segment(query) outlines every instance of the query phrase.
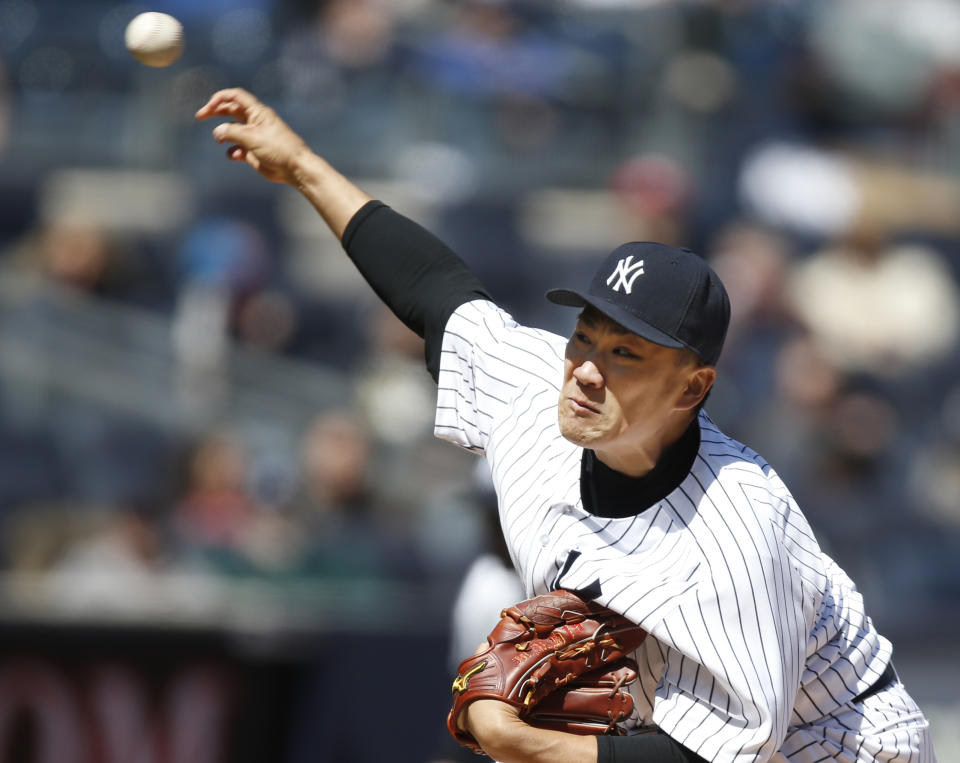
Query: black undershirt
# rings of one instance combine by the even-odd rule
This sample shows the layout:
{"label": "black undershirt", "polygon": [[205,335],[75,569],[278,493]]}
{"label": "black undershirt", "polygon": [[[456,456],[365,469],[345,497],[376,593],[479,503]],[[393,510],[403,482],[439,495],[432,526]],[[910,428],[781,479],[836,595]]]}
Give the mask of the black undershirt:
{"label": "black undershirt", "polygon": [[661,454],[659,461],[651,471],[641,477],[632,477],[616,471],[602,463],[593,451],[584,449],[581,461],[581,496],[584,509],[592,514],[607,518],[621,518],[635,515],[658,503],[679,486],[691,469],[700,446],[700,431],[696,418],[681,437]]}
{"label": "black undershirt", "polygon": [[[433,379],[438,380],[443,333],[448,319],[459,306],[470,301],[491,298],[484,287],[461,259],[429,231],[378,201],[371,201],[364,205],[349,222],[342,237],[342,245],[350,258],[381,300],[411,329],[425,339],[425,361]],[[592,451],[584,450],[581,468],[581,493],[585,509],[599,516],[618,517],[630,516],[660,501],[680,484],[692,464],[699,446],[699,428],[695,420],[678,442],[665,451],[656,467],[644,477],[634,478],[615,471],[601,463]],[[707,763],[663,733],[626,737],[598,737],[598,763]]]}

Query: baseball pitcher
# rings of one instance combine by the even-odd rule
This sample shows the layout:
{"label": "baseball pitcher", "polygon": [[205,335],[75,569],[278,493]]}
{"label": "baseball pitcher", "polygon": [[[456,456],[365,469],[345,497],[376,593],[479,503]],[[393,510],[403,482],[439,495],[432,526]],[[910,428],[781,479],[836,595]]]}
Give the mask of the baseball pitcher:
{"label": "baseball pitcher", "polygon": [[[426,364],[438,384],[435,433],[487,458],[498,496],[502,531],[529,600],[505,609],[482,650],[463,664],[454,684],[449,727],[458,740],[506,763],[701,761],[720,763],[872,761],[931,763],[934,759],[927,721],[895,673],[890,642],[877,632],[852,581],[822,550],[801,510],[776,472],[760,455],[721,432],[702,407],[714,381],[729,319],[728,295],[715,273],[693,252],[655,243],[627,242],[601,261],[591,282],[548,292],[551,302],[580,310],[569,339],[520,325],[498,306],[463,262],[431,234],[357,188],[311,149],[270,109],[244,90],[217,91],[196,116],[230,118],[212,131],[232,160],[248,163],[266,178],[296,187],[322,216],[373,289],[405,323],[426,339]],[[577,725],[577,703],[606,696],[604,709]]]}

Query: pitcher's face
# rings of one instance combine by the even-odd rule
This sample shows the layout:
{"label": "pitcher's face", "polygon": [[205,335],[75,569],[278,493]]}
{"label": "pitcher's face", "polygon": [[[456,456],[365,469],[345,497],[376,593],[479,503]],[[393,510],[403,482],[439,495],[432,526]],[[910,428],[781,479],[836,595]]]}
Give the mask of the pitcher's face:
{"label": "pitcher's face", "polygon": [[558,408],[559,426],[564,437],[578,445],[595,450],[604,462],[610,464],[604,453],[616,456],[616,462],[629,455],[631,451],[642,451],[675,421],[678,412],[687,411],[697,404],[710,385],[691,404],[690,377],[701,369],[709,371],[711,383],[713,370],[701,366],[684,351],[654,344],[588,308],[581,315],[566,348],[563,383]]}

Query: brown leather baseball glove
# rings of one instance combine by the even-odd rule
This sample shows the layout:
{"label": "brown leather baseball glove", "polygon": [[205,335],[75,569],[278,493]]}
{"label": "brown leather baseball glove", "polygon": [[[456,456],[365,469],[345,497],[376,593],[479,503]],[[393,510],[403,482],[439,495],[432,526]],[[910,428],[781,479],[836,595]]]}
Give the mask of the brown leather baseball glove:
{"label": "brown leather baseball glove", "polygon": [[620,734],[617,724],[633,712],[633,699],[626,687],[637,679],[636,664],[629,656],[640,646],[647,634],[623,616],[565,590],[557,590],[519,603],[502,611],[500,620],[487,638],[487,647],[462,662],[452,687],[453,703],[447,719],[448,729],[460,743],[480,752],[479,744],[470,734],[458,728],[458,717],[468,704],[479,699],[495,699],[518,707],[522,718],[533,725],[578,734]]}

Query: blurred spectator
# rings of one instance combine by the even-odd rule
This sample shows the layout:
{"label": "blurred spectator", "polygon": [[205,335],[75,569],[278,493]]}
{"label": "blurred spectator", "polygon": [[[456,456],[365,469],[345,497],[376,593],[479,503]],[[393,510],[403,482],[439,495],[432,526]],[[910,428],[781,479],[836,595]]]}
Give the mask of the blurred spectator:
{"label": "blurred spectator", "polygon": [[284,505],[271,505],[253,497],[250,484],[257,469],[248,446],[234,435],[214,431],[203,438],[190,456],[187,490],[175,507],[172,523],[179,564],[195,565],[220,574],[260,577],[267,580],[324,579],[383,581],[404,579],[418,573],[418,562],[401,537],[391,537],[381,524],[386,507],[379,506],[370,485],[373,446],[365,430],[353,413],[333,411],[319,415],[305,430],[299,449],[299,476],[296,492]]}
{"label": "blurred spectator", "polygon": [[248,491],[249,451],[242,440],[231,432],[215,431],[203,435],[188,455],[183,490],[172,509],[171,529],[174,552],[180,563],[197,561],[211,565],[214,570],[227,573],[250,572],[251,563],[247,558],[246,545],[256,518],[257,508]]}
{"label": "blurred spectator", "polygon": [[123,611],[133,606],[142,606],[144,597],[151,591],[154,577],[168,568],[161,525],[152,513],[135,507],[117,507],[90,524],[87,530],[68,544],[49,571],[52,579],[76,611],[83,611],[88,607],[95,607],[99,611]]}
{"label": "blurred spectator", "polygon": [[241,304],[238,310],[235,323],[237,338],[244,344],[263,351],[281,354],[286,350],[297,328],[298,316],[294,305],[288,294],[278,289],[264,289],[253,294]]}
{"label": "blurred spectator", "polygon": [[793,253],[788,239],[774,229],[744,221],[732,221],[716,234],[708,254],[712,266],[721,276],[731,298],[731,318],[725,345],[726,350],[751,342],[754,334],[778,326],[788,325],[792,323],[785,297],[785,287],[788,271],[792,265]]}
{"label": "blurred spectator", "polygon": [[112,258],[104,232],[93,228],[85,228],[78,225],[54,225],[42,233],[40,244],[45,274],[57,282],[82,291],[94,291],[104,283],[108,268]]}
{"label": "blurred spectator", "polygon": [[789,290],[790,301],[799,318],[810,330],[814,339],[833,362],[846,371],[865,371],[884,377],[894,377],[931,364],[956,349],[960,317],[960,291],[944,258],[930,246],[897,244],[869,229],[853,232],[797,264],[791,276]]}
{"label": "blurred spectator", "polygon": [[327,0],[311,3],[310,7],[301,12],[281,42],[279,64],[282,75],[281,86],[288,100],[311,99],[311,121],[322,120],[351,113],[357,118],[349,120],[351,128],[367,131],[373,126],[361,123],[360,116],[382,119],[387,101],[377,102],[371,98],[378,93],[384,100],[390,96],[387,80],[377,75],[386,75],[394,56],[396,13],[395,4],[378,0]]}
{"label": "blurred spectator", "polygon": [[359,519],[369,512],[371,495],[368,483],[372,444],[364,428],[355,416],[345,411],[333,411],[320,416],[311,423],[304,436],[301,449],[302,480],[305,497],[311,501],[312,508],[307,520],[321,527],[332,527],[350,520],[351,516]]}
{"label": "blurred spectator", "polygon": [[[827,426],[831,407],[836,399],[844,377],[828,360],[809,336],[798,334],[788,338],[772,352],[770,364],[773,374],[770,392],[755,399],[745,398],[746,414],[737,426],[738,437],[757,452],[762,452],[769,462],[788,484],[799,487],[806,476],[807,460],[817,447],[823,429]],[[816,507],[804,505],[805,512],[816,515]],[[714,410],[708,402],[708,410]]]}
{"label": "blurred spectator", "polygon": [[791,266],[792,250],[788,239],[771,228],[741,220],[734,220],[718,232],[709,245],[708,258],[726,286],[731,299],[731,316],[720,373],[713,393],[713,402],[707,407],[721,426],[726,426],[753,447],[759,448],[751,438],[756,430],[762,430],[770,413],[762,404],[777,393],[776,359],[783,348],[799,331],[785,298],[786,277]]}
{"label": "blurred spectator", "polygon": [[179,250],[180,277],[184,287],[203,286],[222,290],[229,298],[231,307],[262,287],[271,274],[269,246],[262,228],[242,219],[213,216],[201,218],[186,232]]}
{"label": "blurred spectator", "polygon": [[549,22],[540,25],[531,10],[509,0],[463,0],[452,7],[450,20],[435,34],[418,38],[411,45],[410,69],[413,76],[424,83],[436,100],[434,128],[440,130],[438,138],[481,152],[504,146],[510,152],[535,153],[553,145],[561,128],[562,115],[558,104],[595,105],[598,94],[609,90],[601,85],[606,69],[601,58],[566,40],[563,35],[548,33]]}
{"label": "blurred spectator", "polygon": [[745,159],[739,170],[737,190],[746,208],[764,222],[794,235],[821,237],[838,235],[852,225],[861,211],[863,200],[848,157],[817,147],[772,141],[755,146]]}
{"label": "blurred spectator", "polygon": [[654,154],[644,154],[629,158],[617,168],[612,181],[612,187],[617,199],[634,221],[635,229],[626,232],[629,240],[652,240],[677,246],[683,245],[686,232],[685,219],[692,201],[693,184],[688,172],[676,161],[664,155]]}
{"label": "blurred spectator", "polygon": [[[242,220],[216,217],[201,218],[185,235],[179,250],[180,292],[174,315],[173,336],[179,401],[191,417],[201,421],[217,412],[227,393],[229,384],[225,368],[229,341],[235,336],[237,328],[250,340],[284,342],[291,327],[283,324],[292,320],[292,316],[277,305],[279,312],[265,313],[271,306],[260,303],[260,314],[243,314],[244,304],[267,286],[270,276],[269,257],[265,236],[259,228]],[[275,323],[265,328],[261,322],[265,318]],[[256,334],[262,327],[265,332],[262,336]]]}
{"label": "blurred spectator", "polygon": [[455,4],[452,19],[435,37],[427,39],[417,53],[416,70],[434,84],[456,92],[484,95],[525,93],[529,95],[558,96],[570,72],[569,67],[555,41],[528,28],[509,0],[464,0]]}
{"label": "blurred spectator", "polygon": [[51,570],[74,543],[90,537],[118,511],[118,507],[93,506],[65,501],[26,501],[5,519],[3,530],[3,550],[5,570],[22,574],[44,574]]}
{"label": "blurred spectator", "polygon": [[28,276],[41,277],[52,285],[89,296],[123,304],[153,308],[163,306],[169,299],[169,285],[164,263],[151,256],[142,243],[130,236],[124,236],[92,220],[80,219],[68,212],[40,220],[3,253],[4,265]]}
{"label": "blurred spectator", "polygon": [[401,322],[385,307],[378,305],[371,308],[372,313],[367,322],[369,339],[364,361],[357,370],[357,387],[358,401],[364,415],[377,437],[393,446],[405,446],[432,436],[432,423],[435,401],[435,385],[424,367],[424,341]]}
{"label": "blurred spectator", "polygon": [[365,426],[354,412],[347,410],[331,410],[318,416],[309,424],[302,439],[300,453],[300,489],[288,512],[303,534],[304,544],[297,567],[299,575],[355,579],[404,580],[419,577],[422,571],[421,564],[406,534],[387,532],[387,524],[392,509],[390,491],[380,491],[388,486],[374,483],[373,441]]}
{"label": "blurred spectator", "polygon": [[830,106],[844,121],[863,124],[901,119],[921,108],[934,83],[939,67],[957,63],[957,50],[960,43],[960,10],[952,0],[918,0],[907,6],[894,2],[875,3],[870,0],[852,0],[844,3],[813,3],[810,41],[825,80],[824,87],[831,97]]}
{"label": "blurred spectator", "polygon": [[256,466],[249,444],[234,432],[214,430],[204,433],[188,454],[184,485],[172,508],[164,540],[169,544],[172,562],[176,567],[227,576],[271,578],[280,579],[290,574],[297,564],[303,545],[301,530],[277,509],[254,496],[252,486]]}
{"label": "blurred spectator", "polygon": [[956,500],[960,492],[960,442],[945,438],[938,438],[921,445],[909,475],[909,484],[911,496],[911,503],[915,505],[918,511],[934,521],[951,528],[960,528],[960,503]]}
{"label": "blurred spectator", "polygon": [[369,68],[383,62],[390,51],[392,41],[394,14],[390,3],[379,0],[329,0],[321,5],[317,16],[319,37],[319,48],[326,53],[329,59],[345,70]]}
{"label": "blurred spectator", "polygon": [[119,575],[142,573],[154,573],[161,570],[165,563],[161,531],[154,515],[147,511],[133,507],[120,507],[111,514],[102,529],[90,537],[70,545],[56,565],[58,570],[67,574],[80,573],[87,570],[98,570]]}

